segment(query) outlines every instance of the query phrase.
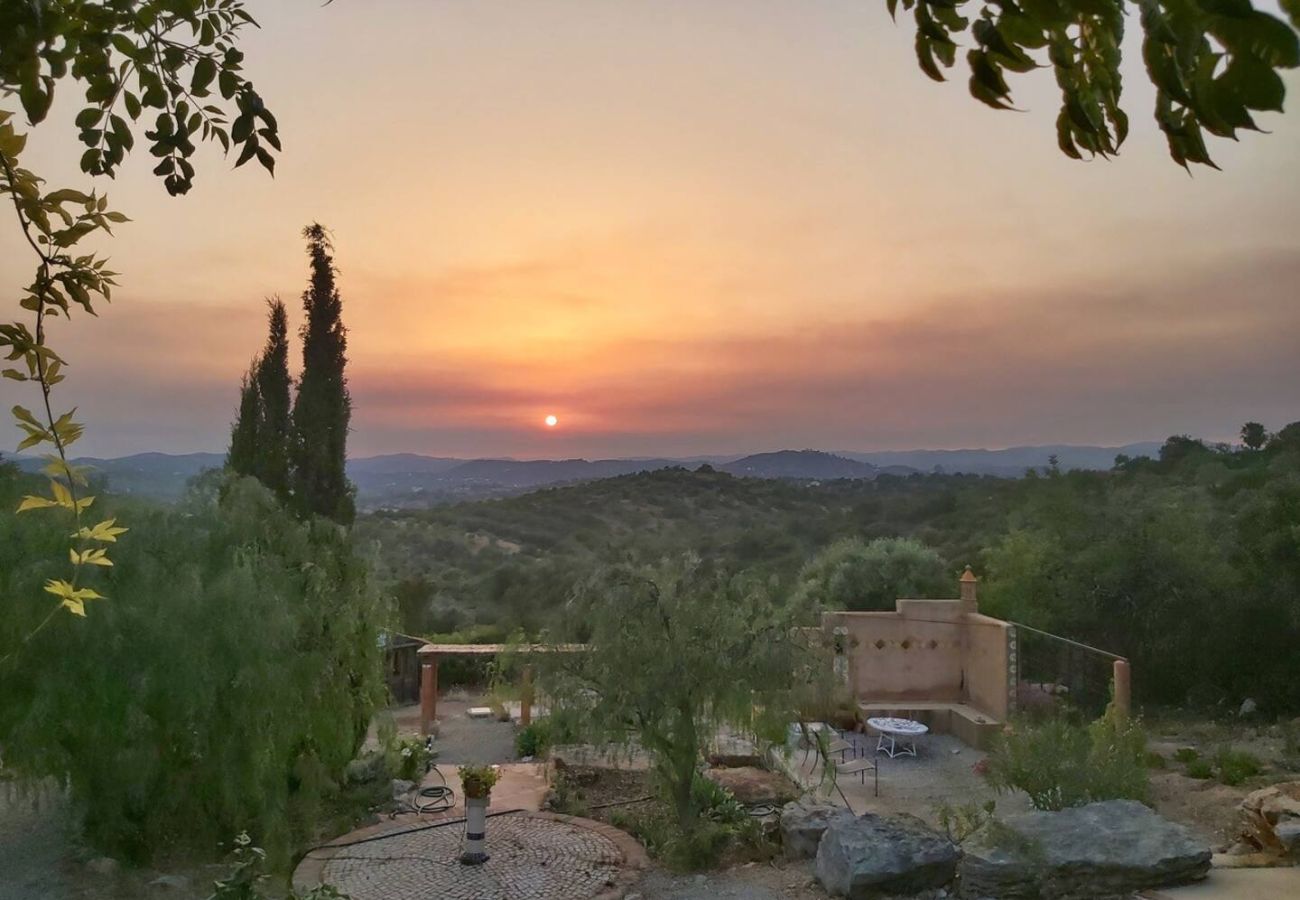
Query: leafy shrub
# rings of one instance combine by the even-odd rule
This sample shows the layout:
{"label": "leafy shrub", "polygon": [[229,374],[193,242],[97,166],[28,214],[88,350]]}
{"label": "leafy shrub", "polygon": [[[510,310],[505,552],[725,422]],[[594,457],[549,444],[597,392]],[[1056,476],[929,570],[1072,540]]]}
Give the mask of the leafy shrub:
{"label": "leafy shrub", "polygon": [[718,866],[725,852],[742,832],[743,826],[725,824],[708,818],[701,818],[691,830],[684,830],[665,805],[656,805],[648,808],[618,811],[611,815],[611,823],[635,836],[646,848],[648,854],[672,869],[682,871],[695,871]]}
{"label": "leafy shrub", "polygon": [[1124,798],[1146,801],[1149,791],[1144,732],[1136,722],[1125,720],[1112,710],[1086,728],[1058,718],[1036,723],[1022,723],[999,736],[988,759],[989,780],[998,790],[1017,789],[1025,791],[1036,810],[1057,810],[1100,800]]}
{"label": "leafy shrub", "polygon": [[1219,780],[1226,785],[1236,786],[1248,779],[1257,775],[1262,771],[1262,762],[1250,752],[1235,750],[1225,747],[1217,752],[1212,763],[1217,771]]}
{"label": "leafy shrub", "polygon": [[399,740],[394,748],[396,765],[393,770],[398,778],[409,781],[419,782],[426,773],[431,757],[426,740],[415,736],[410,736]]}
{"label": "leafy shrub", "polygon": [[987,825],[993,818],[997,801],[989,800],[983,804],[969,803],[957,807],[943,802],[935,807],[937,821],[948,837],[954,844],[960,844]]}
{"label": "leafy shrub", "polygon": [[[546,809],[573,816],[587,817],[589,812],[584,791],[566,769],[557,769],[545,805]],[[617,813],[611,815],[611,821]]]}
{"label": "leafy shrub", "polygon": [[745,821],[748,817],[746,809],[728,790],[709,778],[699,775],[692,784],[692,797],[694,805],[701,816],[715,822],[732,825]]}
{"label": "leafy shrub", "polygon": [[[228,876],[215,882],[213,892],[207,900],[270,900],[262,891],[261,886],[269,878],[264,871],[266,858],[265,851],[254,845],[247,832],[241,832],[234,841],[232,869]],[[341,892],[332,885],[321,884],[303,893],[293,890],[285,900],[350,900],[349,896]]]}
{"label": "leafy shrub", "polygon": [[[101,590],[110,599],[97,604],[83,621],[66,617],[21,648],[13,665],[0,667],[0,739],[7,765],[28,776],[64,779],[84,814],[85,835],[103,852],[143,862],[159,847],[207,852],[230,834],[248,831],[277,866],[288,862],[294,848],[311,841],[342,797],[342,773],[360,745],[382,686],[376,625],[384,613],[343,530],[320,519],[301,523],[252,478],[208,482],[173,510],[133,507],[122,515],[131,521],[130,540],[121,540]],[[14,600],[0,619],[0,655],[47,610],[35,602],[61,533],[0,512],[0,595]]]}
{"label": "leafy shrub", "polygon": [[499,779],[499,772],[494,766],[474,766],[459,766],[458,773],[460,777],[465,798],[470,799],[478,799],[487,797]]}
{"label": "leafy shrub", "polygon": [[674,870],[693,871],[716,867],[726,854],[739,852],[751,858],[766,859],[774,855],[776,847],[764,834],[761,825],[729,791],[703,776],[698,776],[692,785],[692,800],[700,813],[687,830],[670,811],[671,804],[665,801],[614,810],[609,816],[611,824],[630,833],[642,843],[650,855]]}
{"label": "leafy shrub", "polygon": [[1176,749],[1174,756],[1175,760],[1185,765],[1188,765],[1199,760],[1199,753],[1195,748],[1187,747]]}
{"label": "leafy shrub", "polygon": [[515,738],[515,744],[516,754],[521,757],[541,757],[547,752],[551,744],[550,723],[548,718],[544,717],[535,720],[518,731]]}
{"label": "leafy shrub", "polygon": [[1202,759],[1194,759],[1187,764],[1186,769],[1187,776],[1195,779],[1206,780],[1214,777],[1214,769],[1210,762]]}
{"label": "leafy shrub", "polygon": [[1152,751],[1147,753],[1146,758],[1146,763],[1148,768],[1162,770],[1167,768],[1167,761],[1163,755],[1157,752]]}

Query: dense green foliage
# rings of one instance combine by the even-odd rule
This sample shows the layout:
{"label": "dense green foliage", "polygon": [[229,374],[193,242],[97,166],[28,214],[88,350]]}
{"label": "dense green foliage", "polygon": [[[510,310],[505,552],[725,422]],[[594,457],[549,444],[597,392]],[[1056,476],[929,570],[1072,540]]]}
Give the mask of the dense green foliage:
{"label": "dense green foliage", "polygon": [[288,500],[290,491],[291,381],[288,368],[287,314],[283,303],[278,298],[268,301],[268,339],[262,354],[255,359],[241,386],[241,400],[237,419],[233,426],[227,465],[236,473],[257,478],[283,501]]}
{"label": "dense green foliage", "polygon": [[952,579],[943,561],[935,550],[911,538],[878,538],[867,543],[859,538],[846,538],[835,542],[817,554],[801,571],[794,595],[795,603],[801,608],[813,611],[844,609],[849,610],[894,610],[897,598],[940,598],[952,596]]}
{"label": "dense green foliage", "polygon": [[649,755],[654,775],[683,833],[693,833],[701,826],[703,813],[698,773],[720,726],[777,742],[784,740],[786,724],[798,717],[797,699],[805,695],[801,681],[807,671],[829,671],[791,628],[791,619],[758,591],[718,567],[688,559],[651,568],[619,566],[602,571],[581,586],[566,609],[565,621],[553,639],[586,641],[587,652],[541,654],[539,682],[550,703],[552,721],[567,724],[588,741],[640,747]]}
{"label": "dense green foliage", "polygon": [[1140,725],[1111,711],[1086,727],[1059,717],[1040,722],[1021,721],[996,738],[987,761],[989,781],[1000,790],[1023,790],[1037,810],[1056,810],[1108,799],[1131,799],[1147,802],[1149,791],[1145,734]]}
{"label": "dense green foliage", "polygon": [[795,596],[805,564],[838,540],[907,536],[932,548],[944,563],[947,596],[956,596],[958,573],[969,563],[981,577],[981,609],[1128,656],[1135,665],[1134,690],[1146,702],[1203,704],[1252,697],[1274,712],[1300,709],[1300,682],[1294,677],[1293,648],[1300,645],[1300,425],[1290,425],[1271,436],[1261,450],[1212,447],[1186,437],[1171,438],[1158,459],[1121,460],[1112,472],[1055,472],[1016,480],[964,475],[931,475],[813,484],[740,478],[713,471],[665,470],[540,491],[514,498],[362,517],[354,534],[380,558],[382,576],[397,598],[403,629],[414,633],[449,632],[471,624],[534,631],[544,626],[577,584],[603,565],[627,561],[648,563],[688,551],[739,572],[780,598]]}
{"label": "dense green foliage", "polygon": [[[1056,127],[1059,149],[1073,158],[1114,155],[1128,134],[1128,117],[1121,107],[1121,47],[1130,7],[1136,8],[1143,37],[1142,54],[1147,76],[1156,89],[1154,114],[1177,164],[1212,164],[1203,133],[1235,139],[1239,130],[1257,130],[1251,112],[1282,110],[1286,89],[1278,70],[1300,67],[1300,43],[1294,30],[1282,20],[1257,9],[1250,0],[1028,0],[969,4],[968,0],[901,0],[903,9],[915,12],[917,57],[922,71],[938,82],[956,62],[958,40],[969,36],[969,89],[974,98],[996,109],[1013,109],[1007,73],[1021,74],[1050,65],[1063,97]],[[1280,0],[1293,25],[1300,29],[1300,0]],[[891,13],[896,15],[900,0],[885,0]],[[977,6],[978,16],[961,15]]]}
{"label": "dense green foliage", "polygon": [[[122,542],[103,581],[112,601],[96,607],[93,629],[69,618],[39,632],[13,662],[0,668],[0,739],[6,766],[21,774],[65,779],[83,812],[89,840],[106,851],[137,859],[178,847],[208,852],[246,830],[281,863],[315,832],[322,806],[338,795],[340,776],[362,740],[373,706],[382,696],[377,628],[384,615],[363,566],[340,527],[321,519],[300,523],[253,479],[210,479],[174,510],[130,507],[133,541]],[[10,512],[26,479],[5,465],[0,468],[0,593],[9,605],[0,625],[0,652],[22,640],[46,609],[36,601],[64,532],[55,520],[20,519]]]}
{"label": "dense green foliage", "polygon": [[302,299],[307,320],[302,330],[303,350],[303,369],[292,413],[293,433],[292,437],[294,500],[304,514],[320,515],[350,525],[355,515],[355,494],[345,474],[346,443],[352,407],[346,383],[346,330],[341,321],[341,299],[336,287],[332,245],[324,228],[316,223],[304,229],[311,266],[310,284]]}
{"label": "dense green foliage", "polygon": [[0,95],[16,93],[31,124],[43,122],[51,106],[56,85],[65,77],[84,83],[85,105],[74,121],[86,150],[79,165],[86,174],[112,176],[134,146],[134,129],[120,113],[125,112],[133,122],[155,115],[153,129],[145,132],[151,154],[160,160],[154,170],[171,194],[185,194],[192,185],[194,170],[190,160],[196,150],[196,140],[219,142],[224,150],[241,148],[236,167],[255,157],[271,172],[280,146],[276,121],[242,70],[243,53],[235,45],[242,29],[257,25],[241,0],[150,0],[98,2],[87,0],[17,0],[0,4]]}

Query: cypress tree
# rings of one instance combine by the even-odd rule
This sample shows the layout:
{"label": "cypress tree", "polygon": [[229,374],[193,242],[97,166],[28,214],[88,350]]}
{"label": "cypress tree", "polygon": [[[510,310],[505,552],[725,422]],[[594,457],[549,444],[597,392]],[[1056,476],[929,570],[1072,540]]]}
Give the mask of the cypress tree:
{"label": "cypress tree", "polygon": [[277,297],[268,300],[269,331],[266,346],[256,367],[256,389],[260,402],[261,415],[256,440],[254,474],[283,500],[287,500],[290,492],[290,437],[291,433],[290,378],[288,367],[287,315],[283,302]]}
{"label": "cypress tree", "polygon": [[292,476],[294,501],[303,515],[321,515],[349,525],[355,516],[353,490],[345,474],[346,442],[351,410],[345,375],[346,330],[341,322],[341,299],[336,287],[331,244],[323,226],[315,223],[304,229],[311,269],[311,281],[302,298],[307,320],[301,330],[303,345],[303,369],[292,414]]}
{"label": "cypress tree", "polygon": [[261,361],[255,359],[246,375],[242,379],[239,411],[232,429],[226,464],[230,469],[242,475],[255,475],[259,426],[262,418],[260,398],[255,374]]}

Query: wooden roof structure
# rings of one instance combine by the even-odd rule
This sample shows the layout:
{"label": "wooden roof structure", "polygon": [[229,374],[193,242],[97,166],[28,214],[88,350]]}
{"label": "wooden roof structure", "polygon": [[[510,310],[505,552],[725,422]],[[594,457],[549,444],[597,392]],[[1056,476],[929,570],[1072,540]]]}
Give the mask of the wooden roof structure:
{"label": "wooden roof structure", "polygon": [[585,652],[589,647],[585,644],[556,644],[552,645],[540,644],[523,645],[501,644],[443,644],[425,643],[418,652],[420,656],[461,655],[495,655],[509,652],[526,653],[569,652]]}

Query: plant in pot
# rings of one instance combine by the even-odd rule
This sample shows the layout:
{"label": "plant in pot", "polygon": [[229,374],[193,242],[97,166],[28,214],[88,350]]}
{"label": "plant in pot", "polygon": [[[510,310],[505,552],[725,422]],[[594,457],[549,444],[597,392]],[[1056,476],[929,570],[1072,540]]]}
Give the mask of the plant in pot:
{"label": "plant in pot", "polygon": [[477,865],[486,862],[489,858],[485,850],[486,811],[490,801],[490,794],[499,777],[498,768],[491,766],[463,766],[458,769],[465,801],[466,819],[465,846],[460,858],[462,864]]}

